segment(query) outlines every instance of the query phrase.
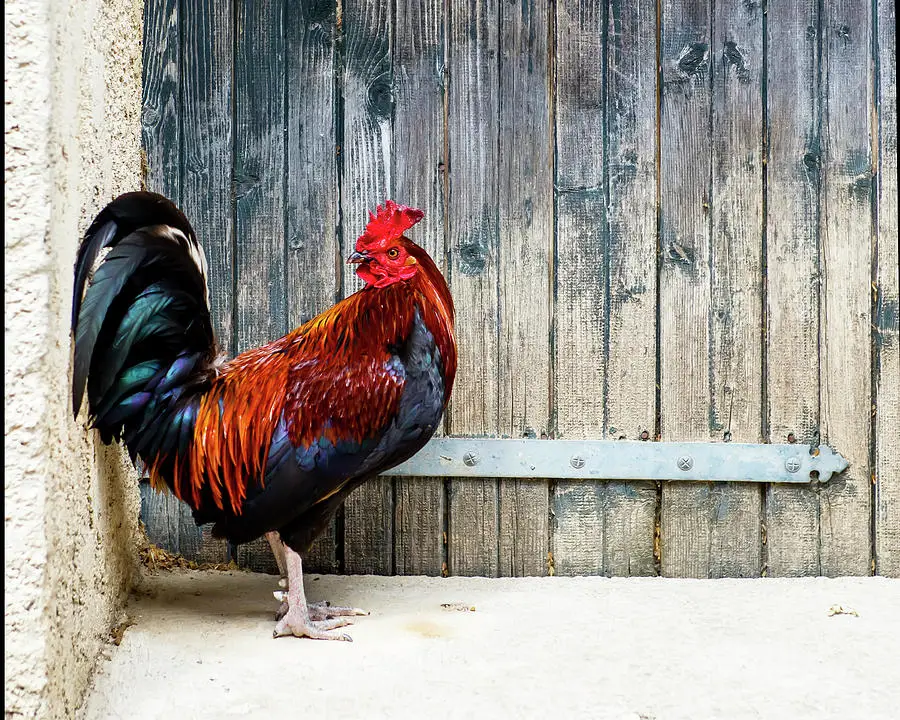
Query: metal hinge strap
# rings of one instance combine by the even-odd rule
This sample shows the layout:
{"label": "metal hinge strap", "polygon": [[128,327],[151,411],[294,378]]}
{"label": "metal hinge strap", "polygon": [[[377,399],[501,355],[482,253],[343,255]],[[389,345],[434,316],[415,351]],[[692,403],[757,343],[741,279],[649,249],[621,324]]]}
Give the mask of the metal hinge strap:
{"label": "metal hinge strap", "polygon": [[754,444],[699,442],[662,442],[467,438],[441,437],[432,440],[410,460],[384,474],[396,476],[538,478],[574,480],[602,480],[721,481],[784,483],[808,483],[816,472],[820,482],[827,482],[832,474],[842,472],[850,465],[846,459],[826,445],[815,447],[796,444]]}

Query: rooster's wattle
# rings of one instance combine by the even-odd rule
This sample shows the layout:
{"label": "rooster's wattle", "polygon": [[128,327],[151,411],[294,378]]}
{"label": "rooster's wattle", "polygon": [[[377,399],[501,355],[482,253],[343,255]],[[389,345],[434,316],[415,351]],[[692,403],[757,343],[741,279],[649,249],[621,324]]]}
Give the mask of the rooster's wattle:
{"label": "rooster's wattle", "polygon": [[371,217],[350,258],[366,286],[280,339],[224,362],[220,359],[211,322],[203,251],[186,217],[165,197],[145,191],[121,195],[100,213],[89,228],[77,255],[73,307],[74,350],[73,407],[77,417],[86,386],[90,421],[105,442],[124,441],[133,461],[141,459],[156,487],[169,489],[192,508],[197,524],[214,523],[213,533],[239,544],[266,535],[288,580],[288,592],[274,634],[348,640],[333,629],[351,622],[344,616],[360,613],[353,609],[306,605],[300,559],[354,487],[414,455],[434,433],[450,396],[456,369],[453,302],[444,278],[426,252],[403,235],[424,213],[389,201]]}

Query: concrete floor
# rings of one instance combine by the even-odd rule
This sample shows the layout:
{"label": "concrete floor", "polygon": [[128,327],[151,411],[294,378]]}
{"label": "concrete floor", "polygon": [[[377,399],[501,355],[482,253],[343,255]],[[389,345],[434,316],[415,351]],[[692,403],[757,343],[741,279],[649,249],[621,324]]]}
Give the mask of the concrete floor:
{"label": "concrete floor", "polygon": [[324,599],[373,611],[349,629],[353,643],[272,637],[275,577],[241,572],[174,571],[148,575],[127,610],[133,624],[102,666],[81,715],[82,719],[279,718],[589,718],[625,720],[784,719],[894,720],[900,717],[900,581],[880,578],[704,581],[659,579],[549,578],[511,579],[308,576],[309,601]]}

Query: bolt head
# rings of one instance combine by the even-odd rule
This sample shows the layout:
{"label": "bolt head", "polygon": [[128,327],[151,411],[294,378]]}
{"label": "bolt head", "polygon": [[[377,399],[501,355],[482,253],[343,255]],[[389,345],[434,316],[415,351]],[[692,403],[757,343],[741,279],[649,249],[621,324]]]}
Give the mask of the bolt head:
{"label": "bolt head", "polygon": [[570,459],[570,463],[573,468],[578,469],[583,468],[585,464],[585,460],[582,456],[575,455]]}
{"label": "bolt head", "polygon": [[684,455],[686,456],[680,456],[677,461],[678,466],[682,471],[686,471],[690,470],[693,466],[693,461],[692,457]]}
{"label": "bolt head", "polygon": [[464,464],[471,467],[477,465],[480,459],[476,453],[472,451],[464,453],[463,460]]}
{"label": "bolt head", "polygon": [[788,472],[793,473],[798,472],[802,464],[798,457],[792,457],[785,461],[785,467]]}

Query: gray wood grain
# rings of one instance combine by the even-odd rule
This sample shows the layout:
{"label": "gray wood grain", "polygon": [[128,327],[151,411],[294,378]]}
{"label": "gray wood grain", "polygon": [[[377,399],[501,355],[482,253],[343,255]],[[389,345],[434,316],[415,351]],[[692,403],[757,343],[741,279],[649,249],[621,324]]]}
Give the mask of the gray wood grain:
{"label": "gray wood grain", "polygon": [[236,312],[235,347],[240,352],[278,338],[287,330],[286,316],[284,219],[285,117],[285,62],[283,16],[284,9],[282,0],[267,0],[263,2],[240,2],[237,7],[235,32],[236,36],[234,122],[234,184],[237,245],[235,259]]}
{"label": "gray wood grain", "polygon": [[[181,102],[182,138],[181,180],[182,184],[181,206],[194,227],[206,255],[212,316],[216,337],[221,351],[232,356],[235,346],[233,317],[234,305],[234,264],[235,242],[232,198],[233,134],[232,100],[234,91],[232,72],[234,47],[232,2],[220,2],[212,0],[181,0],[182,76]],[[198,557],[219,559],[206,561],[220,562],[227,554],[226,543],[207,532],[202,536],[202,546],[198,551]]]}
{"label": "gray wood grain", "polygon": [[[606,353],[608,301],[608,236],[604,166],[605,115],[603,66],[606,49],[606,0],[588,3],[560,2],[556,7],[555,68],[555,171],[556,221],[553,349],[555,416],[554,437],[570,439],[602,437],[604,427],[607,361]],[[557,482],[551,484],[551,506],[552,528],[550,546],[556,575],[591,575],[604,573],[606,483],[596,482]]]}
{"label": "gray wood grain", "polygon": [[[392,196],[391,163],[391,132],[394,103],[391,60],[392,14],[389,0],[342,2],[342,23],[344,35],[343,72],[343,129],[341,199],[343,235],[342,246],[344,258],[351,252],[368,219],[368,212]],[[344,570],[349,573],[391,574],[393,570],[393,484],[390,478],[379,477],[364,484],[349,496],[344,507]],[[361,287],[361,281],[353,274],[354,266],[345,266],[343,288],[346,295]]]}
{"label": "gray wood grain", "polygon": [[[234,161],[235,229],[237,239],[234,262],[235,350],[241,352],[278,338],[287,331],[286,250],[284,227],[285,147],[285,62],[284,3],[278,0],[258,3],[239,3],[235,18]],[[271,570],[271,552],[265,540],[258,540],[238,549],[238,561],[255,570]]]}
{"label": "gray wood grain", "polygon": [[178,27],[179,0],[154,0],[144,4],[143,33],[143,46],[154,50],[143,54],[141,140],[146,159],[142,181],[148,190],[164,194],[178,204],[181,200],[180,169],[181,119],[179,113],[179,99],[181,68],[181,54]]}
{"label": "gray wood grain", "polygon": [[[225,542],[212,537],[211,524],[199,528],[194,521],[191,508],[167,491],[159,492],[153,489],[149,482],[140,482],[141,508],[140,516],[145,528],[147,537],[151,544],[199,564],[214,564],[227,563],[229,559]],[[269,571],[262,568],[263,573]]]}
{"label": "gray wood grain", "polygon": [[[763,5],[731,0],[714,4],[713,34],[714,42],[712,126],[713,136],[713,170],[709,212],[711,217],[710,396],[710,441],[762,442],[762,296],[763,106],[762,97],[763,43]],[[709,519],[709,575],[713,577],[758,577],[761,572],[761,488],[754,484],[726,483],[716,485],[715,506],[703,509]]]}
{"label": "gray wood grain", "polygon": [[[161,193],[181,205],[181,138],[182,124],[179,101],[181,89],[182,59],[179,32],[179,0],[155,0],[144,5],[143,41],[145,48],[153,48],[153,52],[144,52],[142,87],[141,138],[144,155],[142,187],[150,191]],[[190,510],[173,496],[159,495],[147,484],[141,483],[141,516],[151,542],[161,548],[176,553],[190,552],[189,559],[195,559],[200,533],[196,526],[186,528],[185,537],[181,537],[184,515],[190,518]]]}
{"label": "gray wood grain", "polygon": [[[393,131],[393,156],[394,199],[398,202],[420,208],[425,212],[425,218],[407,234],[424,247],[442,270],[446,273],[443,195],[445,186],[444,107],[445,33],[443,0],[398,0],[396,4],[395,43],[393,51],[395,104]],[[394,571],[399,574],[440,576],[445,562],[445,492],[443,478],[396,478],[395,482],[394,551]]]}
{"label": "gray wood grain", "polygon": [[[454,435],[493,435],[499,431],[498,390],[498,265],[499,261],[498,202],[499,67],[497,26],[499,11],[497,0],[450,0],[448,26],[449,95],[448,100],[449,193],[448,213],[451,289],[458,312],[456,330],[459,354],[458,378],[449,409],[448,431]],[[448,564],[450,574],[495,577],[498,573],[498,486],[495,480],[451,480],[449,497]]]}
{"label": "gray wood grain", "polygon": [[854,0],[825,3],[822,23],[823,180],[820,225],[820,253],[823,272],[820,309],[821,421],[824,440],[840,450],[850,463],[849,469],[823,487],[820,496],[820,533],[822,573],[829,576],[866,575],[872,570],[870,519],[872,492],[869,441],[871,430],[871,328],[872,162],[870,132],[872,100],[868,78],[871,40],[871,3]]}
{"label": "gray wood grain", "polygon": [[[617,1],[609,3],[605,110],[607,147],[606,166],[608,202],[609,289],[608,298],[605,438],[634,440],[654,438],[656,422],[656,299],[657,281],[656,194],[656,3],[646,0],[635,2]],[[656,482],[630,483],[610,482],[606,488],[603,571],[607,575],[655,575],[657,571],[654,544],[657,509]]]}
{"label": "gray wood grain", "polygon": [[[264,536],[250,542],[239,545],[236,550],[236,562],[238,566],[256,572],[278,575],[280,572],[270,546]],[[273,592],[278,589],[277,583],[273,582],[272,587]],[[272,606],[273,612],[277,607],[277,603]],[[305,562],[303,570],[307,571]]]}
{"label": "gray wood grain", "polygon": [[[337,155],[338,140],[335,113],[337,90],[334,77],[336,61],[337,3],[305,0],[291,5],[285,16],[286,100],[285,236],[287,244],[287,299],[288,327],[295,328],[329,307],[339,298],[341,252],[338,234],[339,197]],[[340,568],[337,521],[336,517],[314,543],[304,559],[304,569],[309,572],[337,572]]]}
{"label": "gray wood grain", "polygon": [[[708,4],[679,1],[663,4],[661,33],[660,220],[662,263],[660,275],[660,419],[662,440],[703,441],[709,438],[710,360],[709,356],[710,260],[710,223],[708,211],[712,173],[710,121],[711,106],[710,51],[712,18]],[[717,502],[713,486],[695,484],[669,483],[663,485],[660,524],[661,574],[668,576],[708,577],[710,569],[709,537],[710,527],[709,509]]]}
{"label": "gray wood grain", "polygon": [[[145,8],[142,137],[147,159],[144,183],[182,205],[207,250],[215,330],[229,355],[278,336],[361,286],[341,262],[364,227],[368,211],[387,198],[424,208],[427,218],[411,232],[447,271],[458,310],[459,374],[445,429],[453,435],[637,438],[655,433],[657,355],[662,439],[760,442],[831,443],[852,462],[848,471],[822,487],[754,486],[665,484],[660,512],[662,574],[679,576],[857,574],[900,575],[900,479],[898,443],[900,360],[898,332],[895,8],[890,2],[769,3],[765,20],[768,74],[763,78],[763,12],[759,3],[660,3],[659,226],[659,348],[656,344],[656,3],[523,1],[472,0],[216,3],[206,0],[150,0]],[[550,549],[555,573],[654,574],[655,483],[555,483],[550,497],[546,481],[379,479],[356,491],[307,559],[307,570],[482,575],[545,574]],[[142,487],[144,521],[153,542],[202,563],[226,561],[224,543],[194,525],[187,505]],[[271,573],[275,567],[264,540],[240,548],[238,562]]]}
{"label": "gray wood grain", "polygon": [[[662,425],[664,438],[672,431],[686,439],[757,441],[761,434],[761,287],[762,119],[761,115],[762,7],[754,3],[716,3],[713,17],[696,5],[663,17],[662,208],[663,271],[661,280],[662,346]],[[760,489],[737,484],[687,485],[674,483],[664,485],[661,518],[662,573],[704,577],[757,576],[761,573]],[[705,133],[709,147],[695,146],[693,160],[680,159],[696,167],[697,177],[678,159],[693,142],[699,144]],[[695,126],[691,140],[675,134],[672,146],[665,142],[673,130],[685,130],[685,121]],[[675,184],[681,184],[683,194],[677,207],[666,199],[675,199]],[[672,318],[674,302],[683,305]],[[679,374],[687,360],[687,377]],[[686,99],[694,99],[689,108],[682,106]]]}
{"label": "gray wood grain", "polygon": [[[768,144],[767,155],[766,270],[767,274],[766,375],[769,442],[798,442],[798,451],[806,451],[802,445],[817,444],[819,435],[819,277],[818,234],[821,155],[819,131],[819,70],[818,65],[819,21],[817,5],[800,0],[769,5],[767,19],[768,46],[766,99]],[[819,532],[819,496],[812,487],[777,485],[767,486],[765,524],[767,575],[775,577],[820,575]]]}
{"label": "gray wood grain", "polygon": [[201,530],[193,521],[190,508],[170,493],[155,491],[149,481],[142,481],[140,485],[141,505],[141,520],[144,524],[147,536],[151,543],[170,552],[182,555],[189,560],[197,560],[201,542]]}
{"label": "gray wood grain", "polygon": [[[648,439],[655,432],[656,192],[655,184],[656,38],[656,4],[562,4],[557,6],[556,87],[557,198],[557,255],[555,311],[555,369],[557,434],[561,437],[584,437],[638,440],[646,430]],[[654,530],[656,511],[656,483],[558,483],[554,486],[552,548],[556,574],[655,575]],[[597,69],[606,66],[606,89]],[[600,38],[609,36],[606,48]]]}
{"label": "gray wood grain", "polygon": [[877,30],[878,135],[877,235],[875,264],[876,292],[874,327],[876,360],[875,365],[875,492],[876,572],[891,577],[900,577],[900,431],[900,294],[898,244],[897,119],[895,3],[882,0],[878,3]]}
{"label": "gray wood grain", "polygon": [[[501,4],[499,93],[500,99],[499,216],[499,389],[500,433],[513,437],[540,437],[548,434],[550,410],[550,281],[553,225],[552,160],[548,43],[550,16],[548,0],[528,0]],[[499,575],[541,575],[547,573],[549,544],[549,495],[547,482],[501,480],[499,484]]]}
{"label": "gray wood grain", "polygon": [[233,120],[232,116],[233,86],[232,70],[234,45],[232,3],[215,0],[181,0],[182,34],[182,85],[181,92],[182,144],[181,175],[183,188],[181,206],[191,222],[205,251],[214,328],[221,350],[230,355],[234,352],[233,324],[234,290],[233,260],[235,238],[231,187],[233,151]]}

